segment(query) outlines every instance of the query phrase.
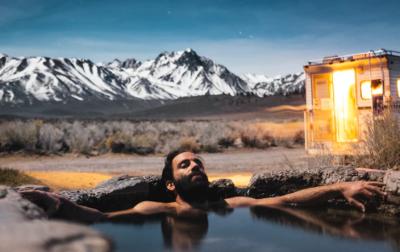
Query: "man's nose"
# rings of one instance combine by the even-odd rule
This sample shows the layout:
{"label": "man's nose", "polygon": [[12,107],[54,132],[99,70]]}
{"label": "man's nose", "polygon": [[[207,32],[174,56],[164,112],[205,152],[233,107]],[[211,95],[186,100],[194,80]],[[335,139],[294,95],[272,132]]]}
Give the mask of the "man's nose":
{"label": "man's nose", "polygon": [[190,170],[195,171],[200,171],[201,168],[196,162],[192,161],[191,160],[192,164],[192,169]]}

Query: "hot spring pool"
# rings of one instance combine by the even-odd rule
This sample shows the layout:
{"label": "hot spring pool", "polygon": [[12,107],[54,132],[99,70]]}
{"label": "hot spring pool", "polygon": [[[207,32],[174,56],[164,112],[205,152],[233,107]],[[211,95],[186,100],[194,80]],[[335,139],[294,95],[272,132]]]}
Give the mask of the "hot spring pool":
{"label": "hot spring pool", "polygon": [[392,218],[384,218],[378,215],[365,215],[355,212],[332,210],[323,210],[315,211],[296,209],[290,209],[240,208],[231,212],[219,213],[210,212],[196,216],[179,218],[168,216],[156,216],[152,218],[124,220],[124,222],[94,224],[93,227],[109,237],[114,241],[116,251],[254,251],[322,251],[326,252],[351,251],[373,252],[400,251],[400,235],[399,220]]}

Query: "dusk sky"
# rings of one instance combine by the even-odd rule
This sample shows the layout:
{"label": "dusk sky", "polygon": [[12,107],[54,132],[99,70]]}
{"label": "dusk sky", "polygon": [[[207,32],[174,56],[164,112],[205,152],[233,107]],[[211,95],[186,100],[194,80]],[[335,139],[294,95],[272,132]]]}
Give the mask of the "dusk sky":
{"label": "dusk sky", "polygon": [[192,48],[200,54],[226,66],[235,73],[258,73],[273,76],[280,74],[302,71],[303,64],[309,60],[320,58],[327,55],[355,53],[381,48],[400,50],[400,1],[396,0],[324,1],[325,0],[309,1],[282,0],[278,1],[232,1],[221,0],[183,1],[178,0],[150,1],[57,0],[0,0],[0,52],[13,56],[39,56],[88,58],[96,62],[130,58],[143,60],[155,58],[160,52]]}

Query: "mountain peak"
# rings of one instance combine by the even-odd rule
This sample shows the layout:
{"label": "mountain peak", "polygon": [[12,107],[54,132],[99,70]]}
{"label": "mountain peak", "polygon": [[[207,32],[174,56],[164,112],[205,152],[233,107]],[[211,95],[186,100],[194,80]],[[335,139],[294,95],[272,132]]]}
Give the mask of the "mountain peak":
{"label": "mountain peak", "polygon": [[120,67],[121,65],[121,61],[118,59],[116,58],[110,62],[109,62],[104,65],[111,67]]}
{"label": "mountain peak", "polygon": [[102,100],[137,99],[175,99],[181,97],[195,96],[208,94],[212,95],[225,94],[236,95],[250,92],[259,96],[278,94],[288,94],[304,91],[304,75],[293,74],[276,78],[269,78],[262,76],[245,75],[241,78],[230,71],[225,67],[216,63],[211,59],[198,55],[191,47],[184,50],[162,53],[154,60],[149,60],[142,63],[133,58],[129,58],[125,60],[116,59],[103,65],[94,63],[88,59],[68,58],[30,57],[9,58],[4,54],[0,54],[0,83],[6,83],[0,86],[0,105],[8,103],[19,103],[32,104],[36,102],[42,102],[53,101],[57,102],[82,101],[98,99]]}

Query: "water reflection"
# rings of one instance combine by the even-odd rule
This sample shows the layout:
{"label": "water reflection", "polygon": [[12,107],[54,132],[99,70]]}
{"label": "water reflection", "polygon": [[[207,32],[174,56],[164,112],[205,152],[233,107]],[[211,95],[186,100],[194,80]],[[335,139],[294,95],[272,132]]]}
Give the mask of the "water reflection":
{"label": "water reflection", "polygon": [[255,207],[251,209],[251,213],[254,218],[268,222],[277,223],[281,225],[299,228],[304,230],[321,234],[361,240],[383,241],[386,240],[390,242],[395,250],[400,250],[400,237],[399,220],[395,218],[387,217],[377,214],[365,214],[354,211],[331,209],[326,209],[325,211],[308,209],[288,208],[279,207],[273,208]]}
{"label": "water reflection", "polygon": [[165,247],[168,249],[172,249],[175,251],[189,251],[196,250],[199,246],[206,235],[208,230],[208,217],[206,213],[201,215],[180,217],[174,216],[165,216],[162,221],[161,224],[162,233]]}
{"label": "water reflection", "polygon": [[[291,208],[274,208],[257,207],[249,209],[237,209],[233,211],[228,209],[209,212],[199,210],[182,213],[178,216],[158,215],[144,217],[126,218],[115,220],[119,223],[108,223],[96,224],[95,227],[109,236],[116,241],[117,251],[130,251],[134,249],[140,251],[158,251],[162,250],[175,251],[223,251],[228,249],[232,251],[257,250],[273,246],[270,250],[301,251],[309,251],[312,242],[318,239],[318,244],[327,251],[334,251],[338,248],[355,251],[361,250],[366,251],[388,251],[395,250],[400,251],[400,238],[399,219],[393,218],[386,218],[377,214],[364,215],[358,212],[328,209],[322,210]],[[347,238],[345,239],[335,239],[334,237]],[[315,234],[323,235],[323,237],[316,236]],[[286,234],[291,233],[292,237]]]}

